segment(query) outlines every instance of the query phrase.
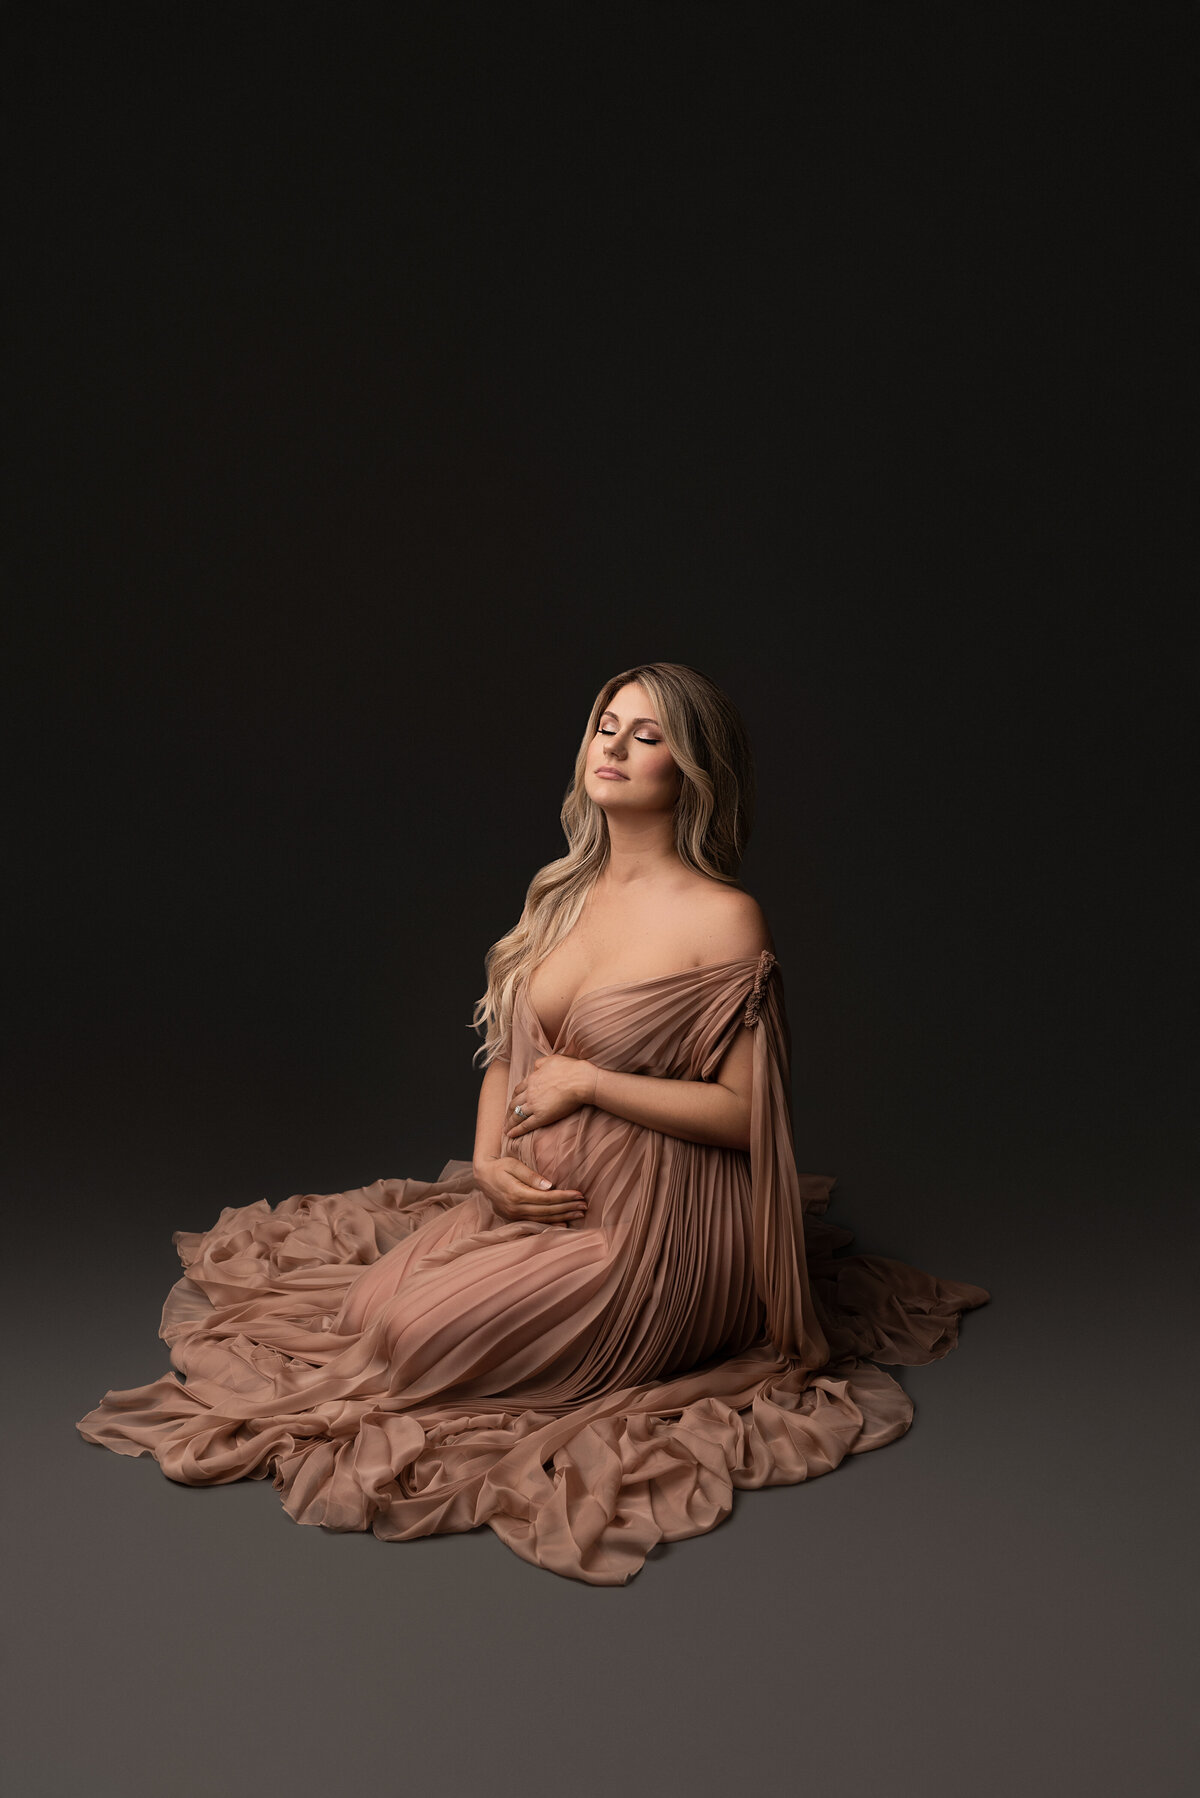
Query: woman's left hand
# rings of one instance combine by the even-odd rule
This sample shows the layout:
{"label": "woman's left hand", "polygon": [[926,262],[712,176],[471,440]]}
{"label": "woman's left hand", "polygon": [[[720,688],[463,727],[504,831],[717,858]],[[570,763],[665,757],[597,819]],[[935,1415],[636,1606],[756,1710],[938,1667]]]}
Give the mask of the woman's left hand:
{"label": "woman's left hand", "polygon": [[[510,1137],[521,1136],[538,1127],[552,1123],[591,1102],[595,1091],[597,1069],[587,1060],[555,1054],[542,1054],[535,1059],[527,1076],[514,1086],[511,1103],[505,1116],[505,1133]],[[524,1117],[514,1116],[517,1104],[523,1108]]]}

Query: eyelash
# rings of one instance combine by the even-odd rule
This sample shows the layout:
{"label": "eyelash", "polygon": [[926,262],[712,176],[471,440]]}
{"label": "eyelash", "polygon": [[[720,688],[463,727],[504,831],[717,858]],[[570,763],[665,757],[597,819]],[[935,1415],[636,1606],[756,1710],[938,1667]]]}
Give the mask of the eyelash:
{"label": "eyelash", "polygon": [[[635,736],[634,740],[649,746],[656,746],[662,739],[648,739]],[[609,735],[616,735],[614,731],[599,727],[598,734]]]}

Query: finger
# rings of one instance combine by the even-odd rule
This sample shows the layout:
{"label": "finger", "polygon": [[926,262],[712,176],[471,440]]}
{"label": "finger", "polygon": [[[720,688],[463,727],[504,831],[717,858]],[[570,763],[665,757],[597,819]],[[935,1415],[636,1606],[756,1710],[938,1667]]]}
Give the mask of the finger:
{"label": "finger", "polygon": [[586,1210],[588,1202],[579,1194],[564,1190],[558,1190],[535,1198],[526,1193],[515,1192],[507,1195],[508,1203],[532,1215],[537,1215],[563,1209]]}
{"label": "finger", "polygon": [[536,1168],[530,1168],[524,1163],[512,1157],[510,1173],[528,1187],[545,1194],[560,1190],[574,1191],[574,1189],[554,1189],[550,1180],[540,1174]]}
{"label": "finger", "polygon": [[523,1201],[530,1196],[528,1189],[532,1189],[539,1199],[550,1200],[566,1197],[587,1203],[586,1197],[580,1189],[554,1188],[548,1178],[515,1157],[506,1157],[503,1171],[515,1180],[521,1182],[526,1190],[509,1194]]}
{"label": "finger", "polygon": [[527,1189],[510,1192],[506,1196],[509,1202],[534,1210],[566,1205],[586,1206],[587,1202],[583,1195],[569,1189],[555,1189],[535,1197]]}
{"label": "finger", "polygon": [[523,1187],[544,1191],[551,1189],[552,1183],[517,1158],[509,1157],[504,1171]]}

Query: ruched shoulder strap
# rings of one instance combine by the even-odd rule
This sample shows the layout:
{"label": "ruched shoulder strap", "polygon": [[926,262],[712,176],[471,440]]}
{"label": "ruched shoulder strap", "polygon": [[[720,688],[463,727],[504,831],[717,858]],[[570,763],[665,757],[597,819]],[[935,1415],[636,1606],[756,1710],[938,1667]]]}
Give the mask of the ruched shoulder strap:
{"label": "ruched shoulder strap", "polygon": [[764,949],[760,954],[754,977],[752,989],[748,997],[743,1014],[743,1024],[752,1027],[758,1024],[767,982],[773,969],[777,964],[776,958],[770,950]]}

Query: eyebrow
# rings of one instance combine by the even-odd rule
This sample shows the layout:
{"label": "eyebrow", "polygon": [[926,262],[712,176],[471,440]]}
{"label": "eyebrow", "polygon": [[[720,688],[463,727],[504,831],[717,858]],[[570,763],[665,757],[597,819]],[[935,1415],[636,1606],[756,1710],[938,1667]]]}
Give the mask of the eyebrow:
{"label": "eyebrow", "polygon": [[[644,717],[635,718],[630,721],[634,725],[642,723],[652,724],[656,728],[661,728],[654,718]],[[602,717],[611,717],[619,720],[619,715],[610,709],[601,714]]]}

